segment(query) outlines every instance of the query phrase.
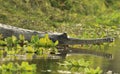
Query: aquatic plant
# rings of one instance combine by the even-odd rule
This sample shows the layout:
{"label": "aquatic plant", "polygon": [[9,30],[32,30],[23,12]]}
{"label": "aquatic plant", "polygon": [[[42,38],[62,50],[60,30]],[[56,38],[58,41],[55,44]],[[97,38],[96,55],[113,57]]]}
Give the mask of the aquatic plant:
{"label": "aquatic plant", "polygon": [[3,64],[0,66],[0,70],[3,71],[7,71],[5,72],[10,71],[36,71],[36,64],[31,64],[31,65],[27,62],[22,62],[21,64],[10,62],[7,64]]}
{"label": "aquatic plant", "polygon": [[31,37],[31,41],[32,45],[34,45],[36,47],[40,47],[39,43],[39,39],[38,35],[34,35]]}
{"label": "aquatic plant", "polygon": [[58,41],[57,41],[54,43],[51,39],[50,41],[49,37],[47,33],[44,38],[40,38],[40,40],[39,41],[41,46],[46,47],[56,47],[54,46],[58,45]]}
{"label": "aquatic plant", "polygon": [[1,38],[0,43],[1,47],[2,45],[2,49],[4,49],[7,54],[14,55],[14,54],[18,54],[22,52],[31,53],[43,54],[44,53],[45,55],[45,51],[47,53],[51,51],[52,52],[56,53],[57,51],[56,46],[58,45],[58,41],[55,42],[55,43],[51,40],[49,38],[47,33],[43,38],[39,38],[37,35],[33,35],[31,38],[31,40],[29,43],[26,39],[25,41],[24,35],[20,34],[18,40],[17,37],[14,36],[8,37],[3,40]]}
{"label": "aquatic plant", "polygon": [[55,43],[51,40],[50,39],[47,33],[43,38],[39,38],[36,34],[36,36],[32,36],[31,41],[31,43],[33,43],[35,47],[54,47],[58,45],[58,41],[55,42]]}
{"label": "aquatic plant", "polygon": [[16,37],[14,36],[9,37],[5,38],[5,42],[6,41],[8,47],[15,47],[16,46],[18,42]]}
{"label": "aquatic plant", "polygon": [[36,64],[31,64],[31,65],[27,62],[22,62],[21,66],[20,67],[22,71],[36,71]]}
{"label": "aquatic plant", "polygon": [[102,74],[102,69],[101,71],[100,67],[98,67],[95,69],[91,67],[92,62],[90,61],[85,61],[83,58],[78,60],[73,59],[71,60],[72,59],[64,61],[64,63],[59,63],[60,66],[64,66],[68,68],[68,69],[72,71],[76,71],[76,70],[83,73],[88,74]]}
{"label": "aquatic plant", "polygon": [[24,36],[25,35],[21,34],[20,33],[18,42],[21,47],[23,47],[23,46],[28,44],[28,43],[27,39],[26,41]]}
{"label": "aquatic plant", "polygon": [[90,61],[86,61],[82,58],[83,59],[76,60],[72,59],[64,61],[64,63],[62,64],[59,65],[63,65],[75,67],[88,67],[92,64],[91,63]]}
{"label": "aquatic plant", "polygon": [[34,53],[35,51],[35,49],[31,46],[26,46],[25,49],[26,52],[29,53]]}
{"label": "aquatic plant", "polygon": [[89,68],[85,68],[85,70],[84,68],[85,74],[102,74],[102,69],[101,71],[100,67],[95,68],[97,69]]}
{"label": "aquatic plant", "polygon": [[4,46],[8,43],[6,41],[2,40],[0,40],[0,46]]}
{"label": "aquatic plant", "polygon": [[56,53],[57,51],[56,46],[57,46],[59,42],[58,41],[52,42],[54,41],[50,40],[48,34],[46,34],[43,38],[39,38],[38,35],[35,35],[31,37],[31,41],[30,44],[34,50],[36,52],[34,53],[41,54],[39,53],[44,53],[44,51],[47,52],[45,51],[46,49],[49,53],[50,51]]}

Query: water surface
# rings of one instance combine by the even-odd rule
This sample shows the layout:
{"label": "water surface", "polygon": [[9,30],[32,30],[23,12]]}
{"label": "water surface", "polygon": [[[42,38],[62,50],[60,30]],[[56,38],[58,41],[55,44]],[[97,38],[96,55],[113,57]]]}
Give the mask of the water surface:
{"label": "water surface", "polygon": [[106,72],[111,71],[113,72],[111,73],[114,73],[119,74],[120,72],[120,57],[119,59],[120,53],[120,48],[119,43],[120,45],[120,40],[117,40],[116,45],[107,49],[105,49],[105,52],[110,53],[111,53],[113,57],[111,58],[107,58],[104,56],[100,56],[96,54],[88,54],[86,51],[86,55],[84,51],[84,54],[80,53],[81,54],[76,53],[78,54],[69,54],[64,58],[53,56],[54,57],[47,59],[49,58],[42,58],[33,54],[28,54],[24,56],[25,55],[21,56],[23,55],[19,56],[7,56],[7,62],[6,59],[5,60],[4,56],[1,56],[0,60],[1,60],[0,64],[5,63],[7,63],[11,61],[21,63],[23,61],[27,61],[31,64],[36,64],[37,66],[37,71],[33,73],[32,72],[24,73],[25,74],[66,74],[79,73],[77,74],[83,73],[79,71],[83,69],[79,68],[72,67],[68,68],[70,67],[59,66],[58,62],[59,63],[63,63],[62,62],[68,59],[75,59],[77,60],[83,58],[86,60],[92,61],[93,63],[92,67],[93,66],[95,69],[98,66],[103,70],[104,74],[106,74]]}

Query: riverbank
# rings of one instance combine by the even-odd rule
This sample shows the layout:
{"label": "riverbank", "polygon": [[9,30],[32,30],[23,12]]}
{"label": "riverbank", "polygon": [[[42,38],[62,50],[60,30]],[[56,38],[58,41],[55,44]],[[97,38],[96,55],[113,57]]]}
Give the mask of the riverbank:
{"label": "riverbank", "polygon": [[19,27],[28,29],[41,31],[46,32],[67,32],[70,36],[74,37],[83,38],[101,38],[110,36],[115,37],[120,35],[120,31],[119,33],[120,28],[119,23],[120,25],[119,18],[120,20],[119,5],[120,2],[118,0],[114,1],[110,0],[111,1],[105,0],[101,0],[103,1],[97,0],[98,1],[90,0],[92,1],[86,0],[81,1],[77,0],[76,1],[72,0],[65,0],[62,2],[63,1],[51,0],[45,0],[41,1],[37,0],[36,1],[26,0],[22,1],[16,0],[7,1],[9,0],[1,0],[0,3],[0,23],[7,24],[8,24]]}

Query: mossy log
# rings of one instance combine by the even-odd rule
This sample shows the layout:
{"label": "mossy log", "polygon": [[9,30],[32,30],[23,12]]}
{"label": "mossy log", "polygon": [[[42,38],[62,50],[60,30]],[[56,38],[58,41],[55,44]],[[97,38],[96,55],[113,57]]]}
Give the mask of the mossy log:
{"label": "mossy log", "polygon": [[23,34],[26,40],[30,41],[31,37],[34,35],[38,35],[40,39],[41,38],[45,36],[45,34],[48,34],[50,39],[53,41],[54,41],[58,40],[60,45],[68,45],[83,44],[98,44],[106,42],[113,42],[114,39],[110,37],[109,38],[105,38],[91,39],[85,40],[73,38],[69,38],[67,34],[68,33],[51,33],[43,32],[32,30],[25,29],[12,26],[3,24],[0,24],[0,33],[2,34],[3,38],[9,37],[13,35],[17,37],[18,39],[19,37],[20,36],[18,35]]}

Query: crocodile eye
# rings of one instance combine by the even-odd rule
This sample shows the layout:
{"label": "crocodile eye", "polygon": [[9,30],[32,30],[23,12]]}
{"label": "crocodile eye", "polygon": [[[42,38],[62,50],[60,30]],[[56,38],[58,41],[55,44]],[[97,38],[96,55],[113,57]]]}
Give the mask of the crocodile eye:
{"label": "crocodile eye", "polygon": [[39,32],[33,31],[33,34],[37,35],[38,33]]}
{"label": "crocodile eye", "polygon": [[63,38],[67,38],[67,33],[63,33],[62,36]]}

